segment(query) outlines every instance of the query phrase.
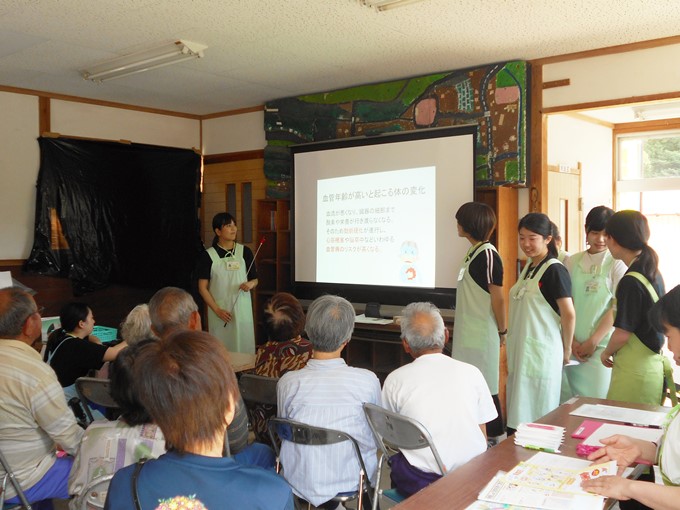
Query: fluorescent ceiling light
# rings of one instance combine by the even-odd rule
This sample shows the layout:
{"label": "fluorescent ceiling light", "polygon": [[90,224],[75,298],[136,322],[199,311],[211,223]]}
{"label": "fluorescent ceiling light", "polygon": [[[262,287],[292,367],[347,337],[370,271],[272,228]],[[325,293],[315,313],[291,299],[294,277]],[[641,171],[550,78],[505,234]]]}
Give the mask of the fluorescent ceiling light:
{"label": "fluorescent ceiling light", "polygon": [[374,8],[378,12],[392,9],[423,1],[424,0],[359,0],[360,3],[368,7]]}
{"label": "fluorescent ceiling light", "polygon": [[643,121],[656,120],[660,120],[680,117],[680,103],[676,102],[671,102],[667,103],[662,103],[647,105],[635,106],[632,108],[635,119]]}
{"label": "fluorescent ceiling light", "polygon": [[95,82],[101,82],[135,74],[177,63],[190,59],[203,57],[203,51],[208,46],[188,41],[178,40],[153,49],[127,55],[107,61],[80,72],[83,78]]}

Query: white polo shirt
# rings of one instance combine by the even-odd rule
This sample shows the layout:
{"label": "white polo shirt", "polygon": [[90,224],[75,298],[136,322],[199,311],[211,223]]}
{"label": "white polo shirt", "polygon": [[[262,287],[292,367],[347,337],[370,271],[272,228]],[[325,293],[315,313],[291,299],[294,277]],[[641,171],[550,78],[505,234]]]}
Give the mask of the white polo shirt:
{"label": "white polo shirt", "polygon": [[[479,426],[493,420],[497,415],[488,387],[481,373],[476,367],[441,354],[427,354],[419,357],[411,363],[396,370],[387,377],[382,390],[383,405],[387,409],[419,421],[429,432],[440,456],[449,471],[455,469],[487,449],[486,439]],[[423,471],[440,473],[435,460],[428,448],[417,450],[402,450],[403,454],[411,465]]]}

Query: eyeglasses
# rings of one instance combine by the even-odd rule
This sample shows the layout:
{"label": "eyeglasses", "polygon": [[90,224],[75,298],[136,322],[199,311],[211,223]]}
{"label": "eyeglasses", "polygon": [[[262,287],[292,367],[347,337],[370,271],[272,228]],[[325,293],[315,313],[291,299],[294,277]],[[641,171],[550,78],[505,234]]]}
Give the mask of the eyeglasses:
{"label": "eyeglasses", "polygon": [[43,317],[45,309],[47,309],[43,306],[41,306],[37,308],[36,312],[42,317]]}

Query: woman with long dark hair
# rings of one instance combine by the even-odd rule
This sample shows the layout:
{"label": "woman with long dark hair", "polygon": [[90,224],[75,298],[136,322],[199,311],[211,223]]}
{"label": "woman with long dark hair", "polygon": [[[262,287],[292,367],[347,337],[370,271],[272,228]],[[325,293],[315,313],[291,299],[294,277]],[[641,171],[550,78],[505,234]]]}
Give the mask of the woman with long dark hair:
{"label": "woman with long dark hair", "polygon": [[658,270],[658,255],[647,243],[650,233],[647,218],[639,212],[625,209],[614,214],[606,223],[607,245],[613,257],[623,261],[629,268],[616,289],[617,310],[614,325],[615,329],[606,348],[601,354],[601,363],[613,369],[607,399],[658,405],[662,402],[664,371],[670,373],[671,368],[668,359],[660,353],[664,340],[664,336],[653,328],[648,318],[648,312],[664,293],[664,285],[662,277]]}
{"label": "woman with long dark hair", "polygon": [[576,313],[574,341],[572,345],[572,357],[580,363],[565,367],[562,391],[562,402],[576,395],[599,398],[605,398],[610,385],[611,371],[602,365],[599,357],[606,347],[613,330],[614,315],[613,311],[615,290],[626,269],[625,264],[619,260],[614,259],[607,249],[605,227],[607,221],[615,212],[606,206],[597,206],[588,213],[585,223],[587,249],[571,256],[565,263],[571,275],[573,300]]}
{"label": "woman with long dark hair", "polygon": [[[606,476],[583,482],[583,488],[591,492],[620,500],[620,508],[632,508],[677,509],[680,495],[680,430],[680,421],[678,417],[680,406],[676,406],[667,416],[664,426],[664,433],[659,444],[621,435],[614,435],[601,440],[603,447],[589,456],[589,460],[604,462],[610,460],[616,460],[620,473],[631,464],[642,462],[657,464],[663,479],[663,484],[625,478],[618,476]],[[648,318],[654,328],[668,337],[668,347],[671,351],[676,365],[680,365],[680,285],[661,298],[651,309]]]}
{"label": "woman with long dark hair", "polygon": [[571,283],[568,272],[559,260],[550,219],[542,213],[529,213],[521,219],[518,226],[520,246],[528,260],[517,282],[510,291],[509,325],[507,345],[508,361],[507,400],[508,429],[516,429],[520,423],[534,421],[559,406],[563,365],[569,362],[575,322],[575,315],[571,294]]}

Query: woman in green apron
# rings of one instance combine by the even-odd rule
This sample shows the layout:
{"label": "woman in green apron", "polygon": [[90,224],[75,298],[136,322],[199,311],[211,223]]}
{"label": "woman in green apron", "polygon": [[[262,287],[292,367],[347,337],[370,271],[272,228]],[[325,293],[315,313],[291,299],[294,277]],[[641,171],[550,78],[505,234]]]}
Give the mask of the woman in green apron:
{"label": "woman in green apron", "polygon": [[257,275],[252,252],[249,248],[236,242],[237,227],[234,217],[228,213],[219,213],[213,219],[212,223],[215,234],[215,238],[211,247],[202,254],[198,266],[198,284],[199,292],[208,306],[208,320],[209,332],[220,340],[230,352],[255,353],[255,344],[252,305],[250,292],[258,283]]}
{"label": "woman in green apron", "polygon": [[658,270],[658,257],[655,251],[647,245],[650,233],[647,218],[637,211],[626,210],[615,213],[606,223],[607,245],[613,257],[623,261],[629,268],[616,289],[616,311],[614,323],[615,329],[606,347],[601,354],[601,363],[613,369],[607,399],[627,402],[659,405],[662,401],[664,372],[670,372],[670,362],[660,353],[664,336],[653,329],[647,316],[650,309],[664,292],[663,280]]}
{"label": "woman in green apron", "polygon": [[550,219],[542,213],[529,213],[519,221],[519,240],[521,249],[527,255],[528,260],[517,282],[510,291],[510,315],[507,345],[508,362],[507,400],[508,429],[516,429],[520,423],[532,422],[559,406],[563,365],[569,361],[574,330],[575,315],[571,294],[571,284],[568,271],[558,260]]}
{"label": "woman in green apron", "polygon": [[505,305],[505,301],[502,290],[503,278],[503,268],[501,259],[495,248],[488,240],[496,226],[496,217],[494,211],[486,204],[475,202],[469,202],[462,205],[456,213],[458,235],[467,239],[471,245],[459,272],[456,294],[456,317],[453,330],[452,345],[452,357],[475,366],[482,372],[490,391],[498,414],[497,418],[487,424],[487,436],[492,437],[500,436],[505,433],[498,394],[499,390],[499,365],[500,345],[505,341],[507,333]]}
{"label": "woman in green apron", "polygon": [[601,364],[600,357],[608,342],[612,332],[614,319],[613,311],[614,293],[616,286],[625,273],[626,267],[624,263],[613,258],[607,249],[605,229],[606,222],[615,212],[606,206],[599,206],[592,209],[587,215],[585,225],[587,250],[571,256],[566,263],[570,273],[572,282],[572,292],[576,314],[576,322],[571,357],[580,363],[564,367],[561,402],[563,402],[576,395],[598,398],[606,398],[612,371]]}
{"label": "woman in green apron", "polygon": [[[620,474],[626,467],[638,461],[658,464],[663,479],[664,485],[614,476],[603,477],[585,482],[582,486],[588,491],[621,500],[621,509],[633,503],[637,503],[637,508],[678,509],[680,499],[680,434],[680,421],[677,417],[680,410],[680,406],[676,406],[669,414],[664,425],[664,434],[659,445],[621,435],[615,435],[602,440],[604,447],[589,456],[589,460],[596,460],[602,462],[616,459]],[[672,351],[675,363],[680,365],[680,286],[677,286],[659,300],[652,308],[649,315],[652,325],[659,331],[663,331],[668,338],[668,347]],[[624,500],[635,500],[630,503]]]}

